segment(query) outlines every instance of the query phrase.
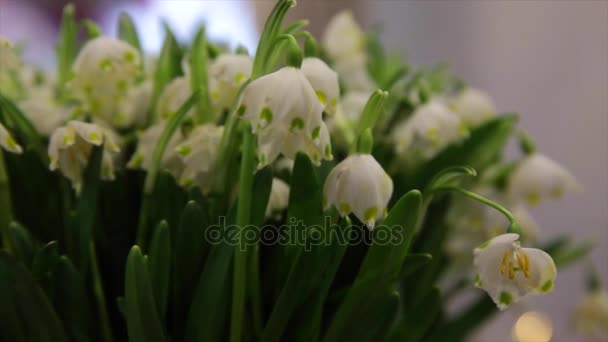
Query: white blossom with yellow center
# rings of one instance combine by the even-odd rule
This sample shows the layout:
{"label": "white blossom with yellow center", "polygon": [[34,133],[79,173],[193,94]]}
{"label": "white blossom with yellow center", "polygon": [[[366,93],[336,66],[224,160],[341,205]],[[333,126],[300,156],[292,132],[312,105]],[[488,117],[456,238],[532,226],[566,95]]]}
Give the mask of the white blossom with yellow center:
{"label": "white blossom with yellow center", "polygon": [[581,187],[574,177],[564,168],[556,162],[541,154],[535,153],[524,158],[515,169],[509,180],[508,191],[509,200],[513,202],[524,202],[530,206],[537,206],[544,198],[559,198],[565,193],[578,190]]}
{"label": "white blossom with yellow center", "polygon": [[[185,77],[179,77],[174,79],[164,87],[164,88],[158,99],[157,108],[158,117],[162,119],[167,119],[173,116],[192,94],[190,80]],[[196,109],[193,107],[188,111],[187,116],[192,118]]]}
{"label": "white blossom with yellow center", "polygon": [[2,123],[0,123],[0,147],[5,150],[12,153],[21,154],[22,152],[22,148],[14,139]]}
{"label": "white blossom with yellow center", "polygon": [[314,90],[319,100],[324,107],[324,111],[329,114],[334,114],[336,111],[337,104],[340,93],[338,78],[337,73],[333,70],[321,59],[309,57],[304,59],[302,63],[301,70],[304,74]]}
{"label": "white blossom with yellow center", "polygon": [[115,122],[115,116],[119,114],[118,106],[125,98],[129,89],[139,75],[141,59],[139,52],[133,47],[127,43],[117,39],[101,36],[88,41],[80,51],[73,65],[73,78],[69,84],[75,96],[83,102],[84,110],[89,111],[93,115],[101,118],[105,121],[111,123]]}
{"label": "white blossom with yellow center", "polygon": [[456,142],[460,140],[468,135],[468,131],[458,116],[451,112],[446,105],[439,100],[435,99],[420,107],[408,118],[397,124],[392,133],[392,138],[394,142],[396,154],[400,156],[412,157],[415,159],[430,159],[449,144]]}
{"label": "white blossom with yellow center", "polygon": [[480,90],[472,88],[466,88],[453,98],[448,100],[448,105],[453,112],[458,115],[464,124],[471,129],[479,126],[493,117],[497,114],[497,110],[495,104],[488,94]]}
{"label": "white blossom with yellow center", "polygon": [[211,64],[209,68],[209,92],[212,103],[215,108],[224,109],[231,108],[242,85],[250,78],[253,65],[253,60],[248,55],[232,54],[224,54],[217,57]]}
{"label": "white blossom with yellow center", "polygon": [[576,308],[575,315],[576,332],[583,336],[592,336],[602,338],[608,338],[608,293],[604,290],[596,290],[586,294],[584,298],[579,303]]}
{"label": "white blossom with yellow center", "polygon": [[353,213],[360,221],[365,223],[372,230],[376,221],[385,217],[388,203],[392,195],[393,189],[393,181],[371,154],[354,154],[345,159],[333,168],[326,179],[324,186],[324,200],[326,209],[334,205],[341,215],[346,215]]}
{"label": "white blossom with yellow center", "polygon": [[[148,170],[153,154],[155,148],[166,126],[166,121],[159,121],[159,122],[149,127],[138,135],[138,144],[135,152],[127,164],[127,168]],[[183,140],[183,136],[179,130],[173,134],[166,147],[165,152],[161,161],[162,166],[170,170],[181,170],[180,167],[181,163],[174,150]]]}
{"label": "white blossom with yellow center", "polygon": [[275,72],[264,76],[250,83],[244,90],[237,115],[250,122],[253,130],[258,136],[258,167],[262,167],[271,163],[281,154],[293,160],[298,152],[302,152],[308,155],[315,164],[319,165],[322,159],[332,159],[329,133],[325,124],[322,119],[323,107],[309,82],[301,70],[291,67],[285,67]]}
{"label": "white blossom with yellow center", "polygon": [[88,162],[93,146],[104,146],[101,174],[102,179],[110,180],[114,179],[114,168],[112,155],[120,151],[120,149],[113,139],[113,134],[110,133],[108,129],[95,124],[76,121],[69,121],[67,125],[57,128],[51,136],[48,149],[48,153],[50,160],[50,170],[59,170],[65,177],[69,179],[76,190],[79,191],[82,183],[82,173]]}
{"label": "white blossom with yellow center", "polygon": [[175,150],[182,162],[183,166],[183,170],[179,178],[180,185],[185,187],[198,186],[203,193],[207,193],[211,190],[215,180],[215,167],[219,152],[219,147],[224,127],[207,124],[195,128],[190,134],[187,139],[177,146]]}
{"label": "white blossom with yellow center", "polygon": [[539,249],[531,248],[522,248],[518,242],[519,234],[508,233],[500,235],[486,242],[474,250],[474,263],[477,273],[475,286],[481,288],[486,291],[501,310],[505,309],[512,304],[517,302],[520,298],[528,294],[545,294],[552,291],[557,271],[553,259],[545,252]]}
{"label": "white blossom with yellow center", "polygon": [[278,178],[273,178],[271,187],[271,191],[265,214],[266,218],[276,217],[275,214],[287,208],[289,199],[289,193],[290,189],[288,185],[282,180]]}

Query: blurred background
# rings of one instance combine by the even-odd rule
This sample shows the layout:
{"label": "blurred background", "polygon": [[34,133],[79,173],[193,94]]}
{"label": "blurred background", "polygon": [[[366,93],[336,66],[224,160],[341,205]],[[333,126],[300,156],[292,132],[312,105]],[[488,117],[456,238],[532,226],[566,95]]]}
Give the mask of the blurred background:
{"label": "blurred background", "polygon": [[[331,16],[340,9],[351,8],[364,27],[378,29],[388,50],[406,56],[412,64],[448,63],[454,72],[473,86],[483,89],[492,95],[500,110],[521,113],[521,126],[536,138],[539,149],[571,170],[585,188],[583,193],[566,196],[563,200],[544,204],[533,212],[541,226],[541,239],[545,241],[566,232],[596,241],[597,245],[591,256],[606,285],[608,281],[608,1],[399,1],[377,0],[344,1],[332,0],[302,0],[289,17],[311,19],[310,30],[318,36]],[[76,0],[77,15],[98,21],[107,34],[115,34],[117,14],[126,10],[133,16],[138,26],[144,48],[151,53],[158,52],[162,39],[161,18],[167,21],[181,39],[188,39],[199,23],[206,23],[210,37],[235,45],[242,44],[253,52],[262,24],[275,1],[193,0]],[[571,319],[572,310],[583,292],[585,267],[581,264],[560,272],[553,295],[529,298],[525,304],[501,314],[477,332],[474,341],[510,341],[512,327],[523,312],[534,309],[552,321],[554,341],[574,341]],[[25,43],[25,59],[40,65],[53,66],[53,52],[61,10],[67,1],[29,0],[0,0],[0,34],[13,41]]]}

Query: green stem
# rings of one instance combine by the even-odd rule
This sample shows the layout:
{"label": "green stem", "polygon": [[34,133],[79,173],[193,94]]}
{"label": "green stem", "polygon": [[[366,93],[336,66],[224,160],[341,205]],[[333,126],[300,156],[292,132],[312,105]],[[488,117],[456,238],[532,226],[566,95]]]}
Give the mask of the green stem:
{"label": "green stem", "polygon": [[181,123],[190,109],[199,99],[199,92],[194,92],[190,97],[178,110],[175,115],[169,119],[155,147],[147,174],[144,183],[142,206],[140,213],[137,235],[137,244],[143,249],[147,239],[147,229],[150,224],[149,219],[151,212],[151,203],[157,177],[160,170],[162,158],[169,142],[174,133],[179,127]]}
{"label": "green stem", "polygon": [[230,342],[240,342],[242,334],[244,303],[246,286],[246,281],[247,253],[245,249],[246,245],[242,244],[245,226],[249,223],[251,215],[251,203],[255,156],[255,138],[249,125],[245,124],[243,127],[243,138],[241,166],[240,171],[236,223],[239,230],[237,247],[235,247],[234,264],[231,321],[231,327]]}
{"label": "green stem", "polygon": [[10,191],[10,183],[6,169],[3,152],[0,148],[0,232],[2,235],[2,240],[5,248],[9,250],[8,233],[8,226],[13,219],[12,206]]}
{"label": "green stem", "polygon": [[515,219],[511,212],[502,206],[497,203],[486,198],[480,195],[457,186],[440,186],[432,189],[433,192],[442,191],[453,191],[458,192],[466,196],[478,201],[491,207],[502,213],[509,221],[512,226],[516,224]]}
{"label": "green stem", "polygon": [[103,341],[108,342],[112,342],[113,340],[111,328],[106,304],[106,300],[103,288],[102,281],[97,262],[96,252],[94,242],[91,240],[89,251],[90,255],[89,258],[91,262],[91,267],[94,295],[96,299],[98,312],[102,333]]}
{"label": "green stem", "polygon": [[259,248],[256,244],[251,251],[250,258],[250,275],[249,273],[250,282],[249,286],[252,309],[252,317],[254,334],[258,340],[261,335],[263,329],[262,312],[262,303],[260,297],[259,265]]}
{"label": "green stem", "polygon": [[76,45],[77,26],[74,19],[74,4],[69,4],[64,7],[63,12],[62,20],[56,52],[57,66],[57,84],[59,96],[63,102],[67,99],[69,95],[65,88],[66,83],[69,81],[71,67],[76,54]]}

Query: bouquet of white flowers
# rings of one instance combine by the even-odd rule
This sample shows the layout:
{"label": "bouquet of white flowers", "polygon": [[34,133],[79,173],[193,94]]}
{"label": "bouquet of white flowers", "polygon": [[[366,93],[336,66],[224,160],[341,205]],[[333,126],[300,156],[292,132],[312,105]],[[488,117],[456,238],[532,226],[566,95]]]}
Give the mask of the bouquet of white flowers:
{"label": "bouquet of white flowers", "polygon": [[[92,21],[76,22],[72,5],[65,7],[57,50],[57,72],[44,71],[23,62],[9,41],[0,38],[0,235],[0,334],[3,341],[193,341],[375,341],[382,340],[431,341],[460,340],[495,313],[531,294],[547,294],[553,289],[557,268],[582,258],[590,244],[565,237],[543,246],[537,243],[538,228],[526,208],[577,189],[577,181],[558,164],[536,151],[532,139],[516,126],[517,114],[499,114],[489,95],[468,86],[443,67],[417,67],[385,54],[374,35],[363,33],[348,11],[335,15],[319,43],[305,30],[306,20],[283,25],[283,19],[295,0],[279,0],[266,23],[253,57],[241,48],[231,52],[207,40],[202,27],[188,45],[178,42],[168,26],[160,56],[143,56],[135,25],[126,13],[119,18],[119,38],[105,36]],[[446,314],[447,302],[473,284],[487,292],[455,316]],[[503,147],[512,136],[521,143],[522,158],[512,161],[502,158]],[[82,28],[87,39],[78,40]]]}

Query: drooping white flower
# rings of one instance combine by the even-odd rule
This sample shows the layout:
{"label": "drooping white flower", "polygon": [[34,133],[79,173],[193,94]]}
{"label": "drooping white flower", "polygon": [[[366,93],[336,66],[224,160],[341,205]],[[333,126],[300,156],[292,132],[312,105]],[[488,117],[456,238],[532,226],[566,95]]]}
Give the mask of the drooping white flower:
{"label": "drooping white flower", "polygon": [[139,75],[141,59],[139,52],[133,47],[127,43],[117,39],[101,36],[87,42],[78,55],[73,65],[73,77],[70,86],[76,97],[82,101],[86,110],[110,123],[114,122],[118,111],[118,106],[126,96],[129,89]]}
{"label": "drooping white flower", "polygon": [[285,182],[278,178],[273,178],[269,200],[266,210],[265,214],[266,218],[273,217],[273,214],[279,211],[283,210],[288,207],[289,193],[289,187]]}
{"label": "drooping white flower", "polygon": [[65,123],[69,117],[70,113],[70,109],[62,105],[56,100],[50,87],[46,87],[30,91],[28,98],[16,104],[29,120],[37,131],[44,136],[50,136],[54,130]]}
{"label": "drooping white flower", "polygon": [[82,173],[88,162],[93,146],[104,146],[101,174],[102,179],[111,180],[114,178],[114,170],[112,154],[119,152],[120,149],[113,139],[113,135],[107,129],[95,124],[76,121],[69,121],[67,125],[57,128],[50,138],[48,153],[50,160],[50,170],[54,170],[58,169],[65,177],[69,179],[76,190],[79,191],[82,181]]}
{"label": "drooping white flower", "polygon": [[462,122],[469,128],[474,128],[479,126],[496,115],[497,111],[495,104],[488,94],[480,90],[472,88],[467,88],[448,101],[450,109],[461,118]]}
{"label": "drooping white flower", "polygon": [[576,332],[583,336],[590,336],[602,338],[608,338],[608,292],[601,290],[596,290],[586,294],[584,298],[579,303],[576,308],[575,315]]}
{"label": "drooping white flower", "polygon": [[22,147],[16,142],[12,136],[4,126],[1,122],[0,125],[0,147],[5,150],[12,153],[21,154],[22,152]]}
{"label": "drooping white flower", "polygon": [[[149,127],[138,136],[138,144],[135,152],[127,164],[128,168],[148,170],[153,154],[155,148],[166,126],[166,121],[159,121],[159,122]],[[183,136],[179,130],[173,134],[166,147],[161,163],[162,166],[170,170],[181,170],[179,166],[181,165],[174,150],[183,140]]]}
{"label": "drooping white flower", "polygon": [[9,40],[2,36],[0,36],[0,69],[1,73],[5,73],[11,70],[15,70],[19,68],[22,64],[22,60],[17,54],[12,43]]}
{"label": "drooping white flower", "polygon": [[393,191],[393,183],[390,177],[372,155],[366,154],[356,154],[348,157],[333,168],[326,179],[324,186],[324,195],[325,207],[335,206],[341,215],[347,215],[352,212],[360,221],[365,223],[372,230],[376,221],[385,217],[388,203]]}
{"label": "drooping white flower", "polygon": [[318,58],[313,58],[309,57],[304,59],[302,63],[301,70],[304,74],[314,90],[319,100],[324,107],[325,112],[329,114],[335,114],[337,103],[340,92],[337,73],[328,66],[325,62]]}
{"label": "drooping white flower", "polygon": [[518,240],[520,235],[511,233],[500,235],[486,242],[474,250],[474,263],[477,273],[475,286],[481,288],[486,291],[501,310],[516,302],[522,297],[528,294],[544,294],[552,291],[557,271],[553,259],[545,252],[539,249],[531,248],[522,248]]}
{"label": "drooping white flower", "polygon": [[345,10],[338,13],[331,19],[326,28],[322,38],[322,44],[325,49],[331,58],[336,59],[346,58],[355,54],[361,54],[365,52],[365,34],[355,20],[352,11]]}
{"label": "drooping white flower", "polygon": [[401,156],[405,155],[413,157],[416,159],[430,159],[446,146],[459,140],[468,135],[468,131],[459,118],[442,103],[438,100],[431,100],[430,102],[422,106],[415,111],[410,118],[405,119],[394,128],[392,132],[392,138],[395,144],[395,150],[396,154]]}
{"label": "drooping white flower", "polygon": [[215,59],[211,64],[209,68],[209,94],[214,107],[222,109],[229,108],[232,106],[241,87],[250,77],[253,66],[253,62],[250,56],[237,54],[222,54]]}
{"label": "drooping white flower", "polygon": [[363,54],[356,54],[335,61],[334,68],[338,74],[342,82],[348,91],[355,91],[370,92],[378,88],[377,87],[369,75],[367,67],[367,55]]}
{"label": "drooping white flower", "polygon": [[[165,86],[158,99],[157,108],[158,117],[162,119],[167,119],[173,116],[192,94],[190,80],[185,77],[177,77]],[[193,106],[186,115],[192,117],[196,109]]]}
{"label": "drooping white flower", "polygon": [[560,198],[564,193],[577,190],[581,187],[573,176],[563,167],[547,157],[538,153],[534,153],[521,161],[514,171],[509,180],[508,191],[509,199],[514,202],[525,202],[530,206],[534,206],[540,203],[544,198]]}
{"label": "drooping white flower", "polygon": [[273,73],[264,76],[252,82],[245,88],[239,107],[238,115],[250,122],[254,133],[258,134],[258,150],[259,168],[273,162],[281,154],[292,160],[299,151],[308,155],[315,164],[319,164],[322,159],[332,159],[329,134],[326,126],[322,119],[323,107],[319,101],[312,87],[302,72],[294,67],[285,67]]}
{"label": "drooping white flower", "polygon": [[151,80],[147,80],[130,88],[126,95],[125,99],[121,102],[116,115],[115,114],[113,125],[119,128],[126,128],[134,125],[139,126],[143,126],[145,123],[147,118],[147,114],[151,106],[153,93],[153,84]]}
{"label": "drooping white flower", "polygon": [[371,93],[367,92],[357,91],[349,92],[342,97],[340,101],[340,110],[343,116],[350,122],[354,124],[358,123],[361,117],[363,111],[367,102],[371,95]]}
{"label": "drooping white flower", "polygon": [[209,192],[212,188],[215,177],[215,167],[219,153],[219,147],[223,131],[223,127],[210,124],[200,126],[196,127],[185,141],[178,145],[175,149],[183,164],[183,171],[179,177],[179,184],[186,187],[193,186],[198,186],[204,194]]}

